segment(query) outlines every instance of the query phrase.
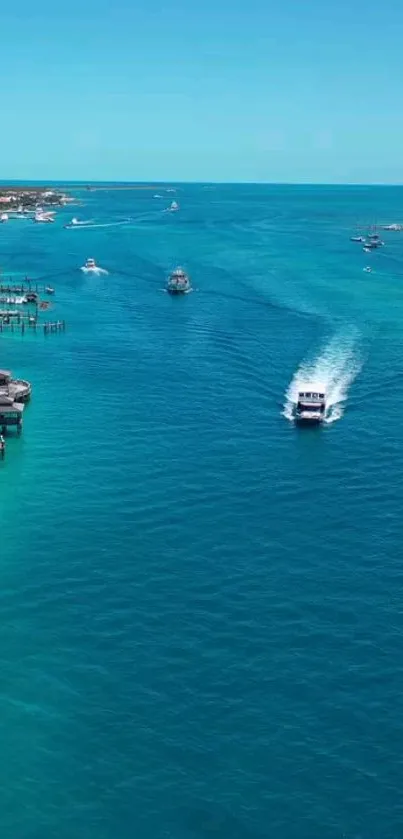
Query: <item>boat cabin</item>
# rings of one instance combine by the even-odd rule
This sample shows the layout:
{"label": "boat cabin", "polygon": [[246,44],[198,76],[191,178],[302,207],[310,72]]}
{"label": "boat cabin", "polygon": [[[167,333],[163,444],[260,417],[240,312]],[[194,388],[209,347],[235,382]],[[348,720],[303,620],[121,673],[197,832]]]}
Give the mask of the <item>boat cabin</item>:
{"label": "boat cabin", "polygon": [[320,422],[324,419],[326,406],[325,392],[321,391],[307,390],[298,392],[298,398],[295,411],[295,416],[297,420],[312,422]]}
{"label": "boat cabin", "polygon": [[302,391],[298,393],[298,404],[305,409],[307,409],[311,407],[315,409],[322,408],[324,411],[325,403],[325,392],[306,391]]}

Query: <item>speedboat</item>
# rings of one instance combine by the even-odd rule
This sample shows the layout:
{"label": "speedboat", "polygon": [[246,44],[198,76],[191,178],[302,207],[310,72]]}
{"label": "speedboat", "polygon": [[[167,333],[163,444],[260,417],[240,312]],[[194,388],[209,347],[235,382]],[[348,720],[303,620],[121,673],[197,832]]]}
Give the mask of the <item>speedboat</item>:
{"label": "speedboat", "polygon": [[65,225],[65,229],[69,229],[75,227],[81,227],[93,224],[93,220],[79,221],[75,216],[71,221]]}
{"label": "speedboat", "polygon": [[393,223],[389,225],[385,225],[383,228],[383,230],[395,231],[402,231],[403,229],[403,225],[395,223]]}
{"label": "speedboat", "polygon": [[363,271],[368,273],[372,272],[372,268],[369,266],[365,266],[367,267],[364,267]]}
{"label": "speedboat", "polygon": [[82,266],[80,270],[85,273],[104,274],[108,274],[108,271],[96,265],[94,258],[88,258],[84,266]]}
{"label": "speedboat", "polygon": [[45,293],[49,295],[53,295],[54,293],[54,288],[48,286],[46,287],[45,288]]}
{"label": "speedboat", "polygon": [[354,242],[363,243],[365,242],[365,237],[361,236],[350,237],[350,241]]}
{"label": "speedboat", "polygon": [[309,389],[298,392],[297,401],[294,410],[294,418],[296,423],[308,425],[318,424],[322,423],[325,417],[326,405],[326,399],[324,391],[313,390]]}
{"label": "speedboat", "polygon": [[167,291],[171,294],[176,295],[181,294],[185,294],[191,291],[191,285],[189,277],[186,273],[182,268],[178,267],[171,273],[168,279],[167,287]]}

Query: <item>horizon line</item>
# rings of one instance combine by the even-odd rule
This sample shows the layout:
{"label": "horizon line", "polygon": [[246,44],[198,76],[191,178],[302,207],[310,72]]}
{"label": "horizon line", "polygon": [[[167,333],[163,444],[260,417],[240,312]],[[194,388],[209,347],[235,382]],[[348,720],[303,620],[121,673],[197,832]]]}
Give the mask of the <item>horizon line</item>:
{"label": "horizon line", "polygon": [[378,181],[374,182],[334,181],[216,181],[212,180],[200,181],[187,179],[183,180],[130,180],[118,179],[114,180],[94,179],[48,178],[50,179],[36,178],[0,178],[0,185],[16,184],[20,183],[44,185],[51,184],[78,184],[88,186],[102,184],[145,186],[152,187],[178,185],[227,186],[274,186],[307,187],[311,186],[324,187],[403,187],[403,182],[390,182]]}

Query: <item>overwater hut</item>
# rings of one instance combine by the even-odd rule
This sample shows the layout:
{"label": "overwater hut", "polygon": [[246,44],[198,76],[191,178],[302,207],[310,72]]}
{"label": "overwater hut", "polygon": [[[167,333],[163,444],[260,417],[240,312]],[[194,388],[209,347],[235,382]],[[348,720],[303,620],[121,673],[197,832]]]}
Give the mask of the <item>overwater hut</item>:
{"label": "overwater hut", "polygon": [[6,397],[0,394],[0,426],[2,434],[6,433],[8,428],[15,428],[20,433],[22,426],[22,414],[24,409],[24,405],[18,403],[14,403],[12,397]]}

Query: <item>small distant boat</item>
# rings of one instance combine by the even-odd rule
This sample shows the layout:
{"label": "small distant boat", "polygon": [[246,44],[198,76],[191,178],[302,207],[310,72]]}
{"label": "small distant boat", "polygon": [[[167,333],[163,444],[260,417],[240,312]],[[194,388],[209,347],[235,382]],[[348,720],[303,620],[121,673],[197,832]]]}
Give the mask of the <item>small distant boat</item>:
{"label": "small distant boat", "polygon": [[383,226],[382,230],[396,231],[398,232],[403,230],[403,226],[402,224],[392,223],[393,224]]}
{"label": "small distant boat", "polygon": [[368,273],[372,272],[372,268],[369,266],[365,266],[367,267],[364,267],[363,271]]}
{"label": "small distant boat", "polygon": [[108,274],[108,271],[96,265],[94,258],[88,258],[84,266],[79,269],[85,273],[104,274]]}
{"label": "small distant boat", "polygon": [[168,209],[169,212],[177,212],[179,209],[179,205],[176,201],[172,201],[169,208]]}
{"label": "small distant boat", "polygon": [[71,221],[65,225],[64,224],[65,229],[70,229],[76,227],[84,227],[93,224],[93,220],[91,220],[79,221],[75,216]]}
{"label": "small distant boat", "polygon": [[167,286],[167,290],[171,295],[185,294],[191,291],[191,287],[190,278],[182,268],[178,267],[169,275]]}
{"label": "small distant boat", "polygon": [[322,391],[308,390],[299,392],[294,410],[294,418],[296,423],[303,425],[316,425],[322,423],[325,418],[326,406],[326,394]]}
{"label": "small distant boat", "polygon": [[355,236],[350,238],[350,241],[360,243],[364,243],[365,241],[365,237],[361,236]]}
{"label": "small distant boat", "polygon": [[34,218],[33,221],[36,223],[53,223],[55,220],[53,216],[54,216],[54,212],[50,211],[51,212],[45,212],[36,210]]}
{"label": "small distant boat", "polygon": [[385,244],[379,238],[375,239],[371,238],[364,242],[366,243],[365,244],[364,251],[371,251],[383,246]]}
{"label": "small distant boat", "polygon": [[154,194],[153,197],[155,199],[161,199],[163,196],[159,194]]}
{"label": "small distant boat", "polygon": [[0,222],[3,223],[7,222],[9,219],[9,217],[7,213],[2,213],[0,216]]}
{"label": "small distant boat", "polygon": [[49,295],[53,295],[54,293],[54,288],[48,286],[46,287],[45,288],[45,293]]}

